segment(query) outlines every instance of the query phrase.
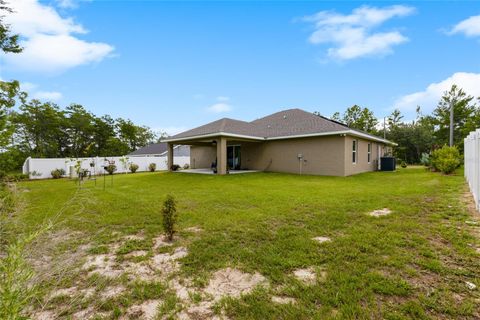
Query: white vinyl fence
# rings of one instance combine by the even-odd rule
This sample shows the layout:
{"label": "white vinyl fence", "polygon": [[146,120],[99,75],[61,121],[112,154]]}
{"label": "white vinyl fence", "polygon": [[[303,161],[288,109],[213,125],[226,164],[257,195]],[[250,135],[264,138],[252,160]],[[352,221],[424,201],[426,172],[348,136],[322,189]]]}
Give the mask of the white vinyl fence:
{"label": "white vinyl fence", "polygon": [[469,185],[470,190],[473,196],[475,201],[476,209],[479,210],[480,182],[480,129],[475,130],[477,131],[472,131],[464,140],[464,171],[465,177]]}
{"label": "white vinyl fence", "polygon": [[[94,175],[99,175],[105,172],[103,167],[107,161],[113,161],[117,168],[116,173],[122,173],[129,172],[129,165],[132,163],[139,165],[137,172],[148,171],[150,163],[156,163],[156,171],[167,170],[167,156],[160,157],[148,156],[137,156],[123,157],[116,156],[112,157],[106,157],[80,158],[76,159],[64,158],[27,158],[23,165],[23,173],[29,175],[30,179],[41,179],[52,178],[51,171],[57,169],[61,169],[65,170],[67,176],[76,176],[75,166],[77,165],[77,161],[81,161],[81,168],[90,171]],[[182,167],[186,164],[190,165],[190,157],[186,156],[178,156],[174,158],[174,164],[178,164]]]}

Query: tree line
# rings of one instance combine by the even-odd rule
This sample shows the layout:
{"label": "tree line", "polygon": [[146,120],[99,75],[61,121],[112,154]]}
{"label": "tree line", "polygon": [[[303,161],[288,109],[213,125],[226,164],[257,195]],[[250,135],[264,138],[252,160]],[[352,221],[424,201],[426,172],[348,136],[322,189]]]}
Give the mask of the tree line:
{"label": "tree line", "polygon": [[342,114],[338,112],[332,115],[332,119],[344,123],[350,127],[383,137],[398,144],[393,150],[394,155],[399,159],[411,164],[419,164],[423,153],[429,154],[433,151],[449,143],[450,109],[453,104],[454,116],[454,144],[463,155],[463,140],[470,132],[480,127],[480,97],[476,98],[468,94],[456,85],[452,85],[448,91],[444,92],[436,107],[431,114],[423,115],[420,106],[416,106],[416,118],[407,122],[399,109],[395,109],[385,120],[385,128],[371,110],[355,105],[349,108]]}
{"label": "tree line", "polygon": [[8,129],[4,131],[3,147],[4,151],[0,156],[0,169],[6,171],[17,170],[25,158],[29,156],[40,158],[58,158],[124,155],[158,140],[157,134],[147,127],[134,124],[131,120],[119,118],[114,119],[108,115],[98,116],[87,110],[80,104],[72,104],[63,109],[51,102],[42,102],[36,99],[28,100],[26,93],[18,92],[16,96],[19,105],[18,110],[8,112]]}

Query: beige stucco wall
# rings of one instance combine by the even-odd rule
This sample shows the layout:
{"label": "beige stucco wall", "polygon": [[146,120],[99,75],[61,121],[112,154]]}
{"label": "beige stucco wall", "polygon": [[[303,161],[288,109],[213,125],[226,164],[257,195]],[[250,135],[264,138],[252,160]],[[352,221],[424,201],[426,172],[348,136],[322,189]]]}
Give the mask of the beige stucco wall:
{"label": "beige stucco wall", "polygon": [[[380,150],[380,156],[382,156],[384,144],[379,143],[351,136],[347,136],[345,139],[345,175],[351,175],[369,171],[377,170],[378,162],[379,148]],[[353,163],[352,150],[353,140],[357,140],[357,158],[356,163]],[[369,142],[371,145],[371,160],[368,164],[368,146]]]}
{"label": "beige stucco wall", "polygon": [[[376,170],[378,161],[378,147],[380,147],[380,155],[382,155],[384,145],[376,142],[350,136],[337,136],[329,136],[295,139],[274,140],[262,142],[229,141],[227,145],[241,145],[241,168],[245,169],[276,172],[311,174],[313,175],[346,176],[368,171]],[[217,150],[215,146],[196,146],[192,145],[190,151],[190,162],[192,168],[210,168],[211,164],[217,158]],[[357,153],[357,160],[355,165],[352,161],[352,142],[355,138],[358,142]],[[371,160],[368,164],[367,149],[367,144],[371,142]],[[303,154],[303,162],[299,161],[298,154]]]}
{"label": "beige stucco wall", "polygon": [[[326,175],[343,176],[345,173],[344,158],[345,154],[344,137],[338,136],[321,137],[294,139],[276,140],[268,141],[264,143],[258,143],[242,144],[242,167],[249,169],[276,172],[297,173],[319,175]],[[299,161],[298,157],[299,153],[303,155],[303,161]]]}
{"label": "beige stucco wall", "polygon": [[217,155],[217,151],[215,146],[196,146],[192,145],[190,148],[190,164],[192,168],[210,168],[213,161],[215,161]]}

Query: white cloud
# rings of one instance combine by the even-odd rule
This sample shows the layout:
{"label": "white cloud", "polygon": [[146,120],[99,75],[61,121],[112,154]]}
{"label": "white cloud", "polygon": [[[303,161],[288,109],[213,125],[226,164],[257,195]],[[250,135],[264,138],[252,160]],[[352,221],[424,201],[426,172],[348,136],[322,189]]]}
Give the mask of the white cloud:
{"label": "white cloud", "polygon": [[352,13],[348,15],[341,14],[330,11],[323,11],[311,16],[305,17],[304,21],[310,22],[314,24],[315,30],[309,37],[309,42],[313,44],[331,44],[332,46],[327,49],[327,57],[340,60],[346,60],[358,58],[366,56],[380,56],[392,53],[392,47],[408,41],[408,38],[397,31],[381,32],[374,32],[374,28],[391,19],[397,17],[404,17],[412,14],[416,11],[413,7],[398,5],[381,8],[364,6],[354,9]]}
{"label": "white cloud", "polygon": [[91,42],[79,39],[75,34],[86,34],[87,30],[71,18],[64,18],[52,7],[40,3],[36,0],[17,0],[9,4],[15,12],[5,17],[6,22],[10,24],[13,32],[18,33],[22,36],[21,45],[25,48],[21,54],[7,54],[5,58],[8,65],[22,70],[48,72],[56,72],[61,71],[84,64],[100,61],[111,54],[114,49],[111,45],[105,43]]}
{"label": "white cloud", "polygon": [[405,112],[413,112],[417,106],[421,106],[423,112],[431,112],[436,106],[445,91],[448,91],[454,83],[460,88],[461,88],[468,94],[476,97],[480,97],[480,73],[474,73],[458,72],[440,82],[429,84],[425,90],[406,95],[396,100],[392,108],[397,108]]}
{"label": "white cloud", "polygon": [[208,111],[214,113],[221,113],[228,112],[232,110],[232,106],[226,103],[216,103],[207,108]]}
{"label": "white cloud", "polygon": [[218,96],[216,99],[217,101],[218,102],[212,105],[207,108],[207,111],[214,113],[223,113],[231,111],[234,108],[227,102],[231,99],[229,97],[223,96]]}
{"label": "white cloud", "polygon": [[33,83],[29,82],[22,82],[20,85],[20,89],[28,93],[30,98],[37,99],[45,102],[46,101],[52,101],[52,102],[60,100],[63,96],[61,92],[55,91],[49,91],[39,90],[37,85]]}
{"label": "white cloud", "polygon": [[62,93],[55,91],[36,91],[32,96],[32,98],[41,100],[42,101],[56,101],[60,100],[63,96]]}
{"label": "white cloud", "polygon": [[90,2],[93,0],[56,0],[57,6],[63,9],[73,9],[78,8],[79,4],[79,2]]}
{"label": "white cloud", "polygon": [[460,22],[452,28],[452,30],[448,33],[451,34],[456,34],[461,33],[468,37],[471,37],[480,36],[480,15],[476,15],[478,16],[472,16]]}

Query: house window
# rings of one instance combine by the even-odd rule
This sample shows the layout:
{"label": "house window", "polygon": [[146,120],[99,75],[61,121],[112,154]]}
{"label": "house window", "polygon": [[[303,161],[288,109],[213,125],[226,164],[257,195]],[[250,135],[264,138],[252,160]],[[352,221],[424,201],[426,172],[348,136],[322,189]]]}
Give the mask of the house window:
{"label": "house window", "polygon": [[367,159],[368,163],[371,163],[371,143],[368,143],[367,155]]}
{"label": "house window", "polygon": [[357,161],[357,144],[358,144],[357,140],[353,140],[352,143],[352,163],[354,163],[354,165]]}

